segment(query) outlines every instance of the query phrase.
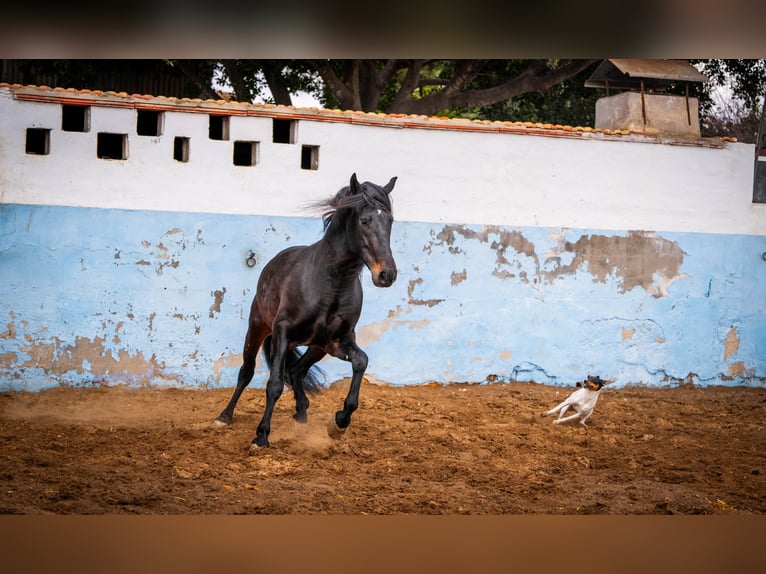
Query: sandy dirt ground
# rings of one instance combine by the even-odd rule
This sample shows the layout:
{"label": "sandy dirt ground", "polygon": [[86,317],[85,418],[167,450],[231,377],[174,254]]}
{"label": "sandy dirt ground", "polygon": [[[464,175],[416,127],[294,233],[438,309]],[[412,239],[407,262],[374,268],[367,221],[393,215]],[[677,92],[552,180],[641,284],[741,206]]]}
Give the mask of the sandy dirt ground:
{"label": "sandy dirt ground", "polygon": [[0,394],[0,514],[549,514],[763,514],[766,510],[766,388],[604,388],[587,428],[578,424],[554,425],[539,413],[556,405],[574,389],[528,383],[431,385],[400,387],[364,383],[359,407],[346,434],[336,441],[326,430],[344,399],[348,382],[339,382],[312,398],[308,424],[294,423],[292,392],[285,390],[272,419],[271,448],[249,451],[263,408],[263,388],[246,389],[229,427],[217,428],[211,423],[228,400],[231,390],[133,389],[111,387]]}

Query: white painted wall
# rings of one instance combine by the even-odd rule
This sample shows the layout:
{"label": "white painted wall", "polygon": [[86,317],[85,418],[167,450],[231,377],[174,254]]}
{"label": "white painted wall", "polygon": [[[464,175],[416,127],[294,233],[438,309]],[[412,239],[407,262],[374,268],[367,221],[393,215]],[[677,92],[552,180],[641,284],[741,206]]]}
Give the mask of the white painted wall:
{"label": "white painted wall", "polygon": [[[362,180],[387,181],[393,174],[400,177],[395,198],[396,216],[399,220],[579,228],[663,230],[714,233],[766,234],[766,206],[752,204],[753,145],[713,142],[717,147],[707,147],[698,140],[678,140],[666,146],[651,138],[589,134],[574,138],[505,133],[368,126],[327,121],[299,119],[297,144],[272,144],[270,117],[232,117],[230,141],[214,141],[207,138],[207,113],[165,112],[165,132],[158,138],[135,135],[135,109],[92,106],[91,133],[72,133],[60,131],[60,104],[15,101],[9,88],[0,88],[0,112],[4,126],[0,135],[1,192],[3,202],[116,208],[302,216],[307,202],[335,193],[355,171]],[[96,158],[96,135],[100,130],[129,134],[129,157],[125,162]],[[26,127],[52,128],[50,156],[21,155]],[[238,139],[260,141],[260,164],[252,168],[232,165],[232,142]],[[319,145],[319,171],[300,170],[300,149],[302,145]],[[173,137],[191,137],[190,162],[181,164],[172,159]]]}

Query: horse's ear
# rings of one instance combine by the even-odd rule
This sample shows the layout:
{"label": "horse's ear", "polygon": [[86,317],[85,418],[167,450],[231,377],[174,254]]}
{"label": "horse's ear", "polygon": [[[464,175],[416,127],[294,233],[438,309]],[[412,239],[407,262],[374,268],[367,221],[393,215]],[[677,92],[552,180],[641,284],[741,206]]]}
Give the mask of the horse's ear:
{"label": "horse's ear", "polygon": [[395,175],[383,188],[383,189],[388,195],[392,191],[397,180],[397,178]]}
{"label": "horse's ear", "polygon": [[353,173],[350,179],[350,189],[351,195],[355,195],[359,193],[359,184],[356,173]]}

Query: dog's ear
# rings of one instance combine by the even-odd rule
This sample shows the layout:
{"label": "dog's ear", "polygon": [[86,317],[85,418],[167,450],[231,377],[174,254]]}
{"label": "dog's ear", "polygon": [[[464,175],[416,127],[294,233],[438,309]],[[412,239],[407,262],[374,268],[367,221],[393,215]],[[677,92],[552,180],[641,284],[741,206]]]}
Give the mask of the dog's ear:
{"label": "dog's ear", "polygon": [[578,381],[575,386],[577,387],[575,388],[580,387],[584,387],[584,384],[583,383]]}

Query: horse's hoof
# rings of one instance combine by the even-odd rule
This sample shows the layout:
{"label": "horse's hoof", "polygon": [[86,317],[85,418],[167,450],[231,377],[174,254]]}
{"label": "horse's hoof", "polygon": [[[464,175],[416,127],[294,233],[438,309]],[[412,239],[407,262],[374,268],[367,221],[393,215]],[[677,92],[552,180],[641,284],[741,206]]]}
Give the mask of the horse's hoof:
{"label": "horse's hoof", "polygon": [[253,440],[250,446],[251,450],[257,450],[261,448],[266,448],[270,447],[270,442],[269,444],[268,436],[257,436]]}
{"label": "horse's hoof", "polygon": [[255,442],[251,442],[249,449],[249,454],[253,454],[262,450],[270,447],[270,445],[267,441],[265,444],[259,444]]}
{"label": "horse's hoof", "polygon": [[340,439],[344,436],[347,429],[341,428],[333,421],[328,425],[328,433],[330,437],[336,440]]}
{"label": "horse's hoof", "polygon": [[213,425],[213,426],[221,428],[221,427],[225,427],[229,425],[231,421],[228,421],[219,417],[214,420]]}
{"label": "horse's hoof", "polygon": [[264,445],[260,445],[255,442],[252,442],[249,447],[248,455],[254,455],[262,451],[265,449],[270,447],[271,446],[267,443]]}
{"label": "horse's hoof", "polygon": [[297,413],[293,415],[293,417],[296,422],[304,424],[307,423],[308,417],[307,419],[307,414],[299,414]]}

